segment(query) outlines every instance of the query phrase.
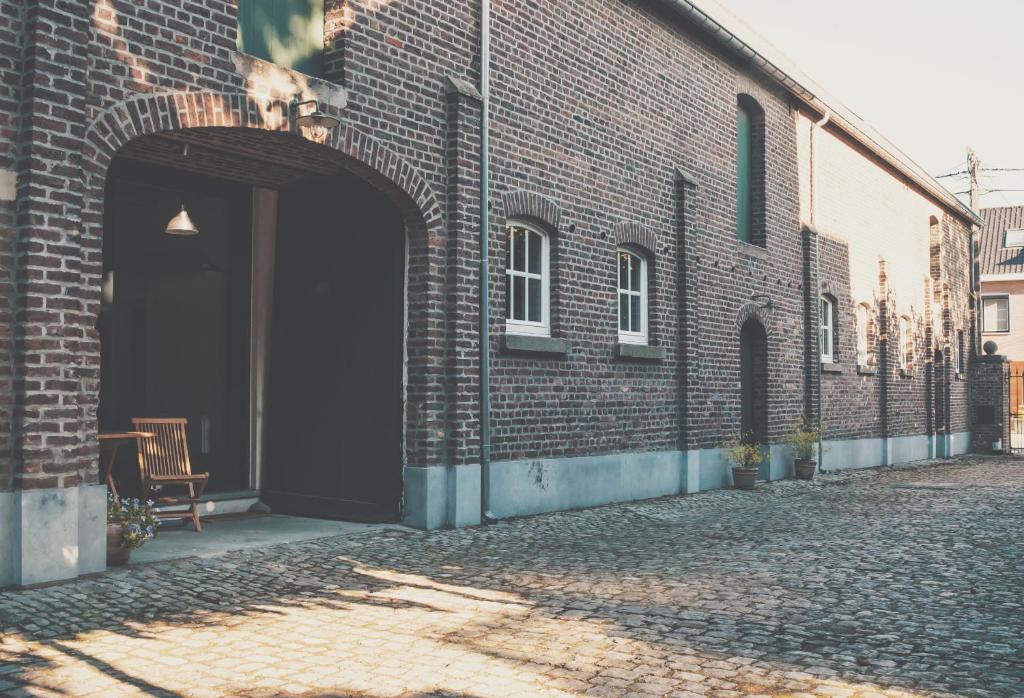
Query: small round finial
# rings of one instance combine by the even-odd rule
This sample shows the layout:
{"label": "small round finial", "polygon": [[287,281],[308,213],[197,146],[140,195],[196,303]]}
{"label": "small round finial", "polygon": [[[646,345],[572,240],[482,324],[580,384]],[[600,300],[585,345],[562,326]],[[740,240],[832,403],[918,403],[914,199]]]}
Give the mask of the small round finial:
{"label": "small round finial", "polygon": [[984,352],[988,355],[994,355],[999,347],[996,342],[992,340],[988,340],[983,344],[983,348]]}

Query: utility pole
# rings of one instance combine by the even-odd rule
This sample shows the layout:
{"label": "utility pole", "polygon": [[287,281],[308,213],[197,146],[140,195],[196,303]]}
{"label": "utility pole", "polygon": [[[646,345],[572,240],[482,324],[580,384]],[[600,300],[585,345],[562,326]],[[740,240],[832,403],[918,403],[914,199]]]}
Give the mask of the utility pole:
{"label": "utility pole", "polygon": [[980,199],[980,189],[978,181],[978,171],[980,166],[980,162],[972,148],[968,146],[967,150],[968,164],[968,172],[970,176],[970,208],[975,211],[979,211]]}

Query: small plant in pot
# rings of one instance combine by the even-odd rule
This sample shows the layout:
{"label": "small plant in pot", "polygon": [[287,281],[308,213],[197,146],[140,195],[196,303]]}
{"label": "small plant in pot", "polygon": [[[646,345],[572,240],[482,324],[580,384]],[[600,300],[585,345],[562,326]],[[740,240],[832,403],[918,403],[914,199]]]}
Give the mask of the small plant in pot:
{"label": "small plant in pot", "polygon": [[794,465],[796,477],[801,480],[812,480],[817,467],[817,462],[815,458],[817,445],[820,440],[821,434],[820,428],[810,425],[805,418],[800,418],[788,434],[788,441],[793,451],[794,457]]}
{"label": "small plant in pot", "polygon": [[734,488],[753,491],[760,465],[763,461],[764,457],[760,444],[753,440],[752,435],[745,434],[739,438],[728,441],[721,446],[725,449],[725,456],[733,463],[732,469]]}
{"label": "small plant in pot", "polygon": [[107,519],[107,566],[122,566],[128,562],[132,550],[140,547],[156,536],[158,522],[152,510],[153,501],[142,502],[138,499],[120,498],[112,494],[108,494]]}

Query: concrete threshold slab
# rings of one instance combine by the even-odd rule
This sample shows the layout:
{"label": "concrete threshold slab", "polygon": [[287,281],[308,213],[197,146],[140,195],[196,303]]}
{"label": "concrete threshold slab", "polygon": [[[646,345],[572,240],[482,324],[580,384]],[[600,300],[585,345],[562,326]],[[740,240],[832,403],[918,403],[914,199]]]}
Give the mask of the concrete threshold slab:
{"label": "concrete threshold slab", "polygon": [[265,514],[247,514],[203,519],[203,532],[197,534],[190,524],[183,526],[175,521],[165,522],[156,538],[148,544],[132,552],[129,566],[192,557],[215,557],[234,550],[258,548],[336,536],[349,535],[380,528],[403,528],[398,524],[370,524]]}

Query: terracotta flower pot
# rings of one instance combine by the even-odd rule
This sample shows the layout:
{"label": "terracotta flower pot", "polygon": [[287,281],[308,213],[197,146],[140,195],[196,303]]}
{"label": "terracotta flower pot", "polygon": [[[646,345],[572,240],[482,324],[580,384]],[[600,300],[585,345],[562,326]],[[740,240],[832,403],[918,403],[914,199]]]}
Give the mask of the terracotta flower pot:
{"label": "terracotta flower pot", "polygon": [[734,485],[734,489],[750,490],[754,489],[757,475],[759,471],[758,468],[750,468],[733,466],[732,470]]}
{"label": "terracotta flower pot", "polygon": [[794,459],[795,473],[797,479],[804,480],[812,480],[817,467],[816,461],[811,459]]}
{"label": "terracotta flower pot", "polygon": [[131,549],[123,545],[123,528],[120,524],[112,523],[107,523],[107,543],[106,562],[108,567],[115,566],[123,566],[129,561]]}

